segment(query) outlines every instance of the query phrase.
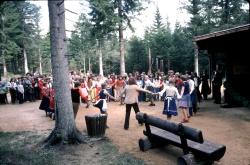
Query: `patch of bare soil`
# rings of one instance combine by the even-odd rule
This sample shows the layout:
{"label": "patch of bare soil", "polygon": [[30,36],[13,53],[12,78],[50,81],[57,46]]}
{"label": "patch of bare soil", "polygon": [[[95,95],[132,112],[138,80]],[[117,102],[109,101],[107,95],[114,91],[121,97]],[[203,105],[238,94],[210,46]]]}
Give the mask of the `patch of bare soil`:
{"label": "patch of bare soil", "polygon": [[[201,102],[199,111],[196,116],[191,118],[191,122],[186,124],[187,125],[202,130],[204,139],[217,143],[226,145],[227,148],[224,156],[220,161],[215,163],[221,165],[250,165],[250,110],[245,108],[220,108],[219,105],[213,104],[212,101]],[[138,144],[138,139],[144,136],[143,133],[144,126],[139,126],[136,121],[134,112],[131,113],[130,120],[130,126],[128,130],[124,130],[123,127],[125,116],[125,107],[116,102],[110,102],[108,105],[108,124],[110,128],[106,130],[106,137],[118,148],[120,153],[127,153],[145,161],[144,162],[149,165],[168,164],[176,164],[176,159],[183,154],[181,149],[171,146],[158,149],[152,149],[146,152],[140,152]],[[14,132],[19,131],[28,131],[39,132],[42,134],[49,133],[54,126],[54,121],[47,117],[45,117],[45,113],[38,109],[40,101],[33,103],[25,103],[21,105],[0,105],[0,131]],[[74,156],[66,157],[65,161],[71,164],[88,164],[92,159],[96,161],[95,164],[102,164],[102,157],[98,151],[101,148],[95,147],[95,143],[92,145],[87,145],[72,146],[66,150],[74,151]],[[77,115],[76,122],[78,129],[86,133],[85,115],[100,113],[97,108],[91,107],[87,109],[82,105]],[[157,116],[166,120],[166,116],[162,115],[163,102],[156,102],[156,106],[152,107],[147,105],[150,103],[140,103],[140,111]],[[178,123],[181,119],[178,117],[173,117],[171,120]],[[92,149],[91,155],[86,154]],[[105,144],[103,148],[109,150]],[[108,156],[112,158],[112,154]]]}

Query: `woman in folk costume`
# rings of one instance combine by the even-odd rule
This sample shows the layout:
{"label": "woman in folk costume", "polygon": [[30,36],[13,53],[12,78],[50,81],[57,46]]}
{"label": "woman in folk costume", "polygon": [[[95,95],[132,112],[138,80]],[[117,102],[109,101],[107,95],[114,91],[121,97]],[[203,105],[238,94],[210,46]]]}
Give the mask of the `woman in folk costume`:
{"label": "woman in folk costume", "polygon": [[95,102],[96,93],[95,82],[94,82],[92,77],[90,77],[88,78],[87,87],[88,91],[88,95],[90,98],[89,99],[93,101],[91,102]]}
{"label": "woman in folk costume", "polygon": [[86,103],[86,105],[87,103],[86,108],[88,108],[90,104],[89,101],[88,97],[89,99],[88,95],[87,84],[84,80],[81,80],[81,83],[79,89],[80,94],[82,103]]}
{"label": "woman in folk costume", "polygon": [[[99,100],[92,106],[99,108],[101,113],[102,114],[106,114],[108,117],[107,108],[107,97],[111,98],[112,99],[116,100],[115,97],[111,96],[106,89],[106,84],[104,83],[102,83],[101,86],[102,89],[101,90],[99,93],[100,94],[96,97],[99,97]],[[106,126],[107,128],[109,127],[107,126]]]}
{"label": "woman in folk costume", "polygon": [[184,123],[189,121],[188,118],[189,114],[188,109],[189,111],[189,107],[193,106],[191,104],[190,92],[190,88],[189,84],[187,80],[187,76],[185,75],[184,75],[181,77],[183,81],[182,89],[181,87],[181,93],[180,95],[182,96],[180,100],[179,101],[179,108],[181,109],[182,113],[182,121],[180,122]]}
{"label": "woman in folk costume", "polygon": [[47,82],[45,82],[44,81],[42,90],[41,92],[42,96],[42,100],[39,107],[40,110],[44,110],[46,114],[47,117],[49,110],[50,112],[49,108],[50,104],[49,94],[49,90]]}
{"label": "woman in folk costume", "polygon": [[[121,94],[121,93],[123,90],[125,86],[125,80],[121,77],[123,76],[118,76],[118,78],[115,83],[115,87],[116,91],[115,89],[116,93],[115,96],[117,99]],[[120,99],[120,104],[123,105],[123,98]]]}
{"label": "woman in folk costume", "polygon": [[50,112],[49,117],[50,117],[54,119],[53,120],[55,119],[55,115],[54,114],[53,117],[52,116],[52,114],[56,113],[55,112],[55,91],[53,87],[51,88],[49,88],[49,101],[50,99],[49,104],[49,108]]}
{"label": "woman in folk costume", "polygon": [[164,105],[163,114],[167,115],[167,118],[170,119],[172,115],[176,116],[178,115],[176,103],[176,98],[178,99],[182,98],[181,97],[178,92],[177,88],[175,86],[174,79],[170,79],[168,85],[164,87],[164,89],[157,93],[155,94],[159,94],[161,97],[166,91],[166,95],[164,101]]}

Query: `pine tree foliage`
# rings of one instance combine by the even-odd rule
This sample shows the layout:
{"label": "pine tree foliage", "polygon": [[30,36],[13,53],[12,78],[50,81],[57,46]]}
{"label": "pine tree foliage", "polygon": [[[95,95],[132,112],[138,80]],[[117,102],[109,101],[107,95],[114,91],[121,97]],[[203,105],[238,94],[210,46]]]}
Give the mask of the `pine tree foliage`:
{"label": "pine tree foliage", "polygon": [[154,28],[156,31],[161,29],[164,28],[164,24],[162,22],[162,17],[159,10],[159,8],[157,5],[155,16],[154,24]]}
{"label": "pine tree foliage", "polygon": [[[19,48],[16,42],[18,37],[20,36],[20,29],[18,29],[20,16],[15,7],[15,4],[12,2],[8,2],[4,1],[0,6],[0,14],[1,20],[0,18],[1,23],[0,32],[0,37],[1,61],[2,64],[8,64],[10,60],[14,59],[14,57],[18,54],[19,50]],[[13,14],[8,14],[11,13]]]}
{"label": "pine tree foliage", "polygon": [[37,45],[39,45],[38,41],[40,40],[40,27],[39,29],[40,14],[39,12],[40,8],[28,2],[22,1],[6,1],[0,4],[1,22],[1,28],[0,32],[1,34],[1,55],[2,59],[5,59],[6,64],[9,71],[16,73],[24,73],[24,70],[22,66],[24,66],[24,59],[22,55],[25,47],[27,54],[27,58],[32,70],[37,68],[36,60],[37,54]]}
{"label": "pine tree foliage", "polygon": [[[156,58],[164,59],[164,71],[171,69],[182,71],[189,70],[193,70],[193,49],[192,40],[193,36],[204,34],[248,23],[249,17],[247,0],[188,0],[182,6],[190,14],[190,20],[186,26],[181,26],[177,23],[174,29],[170,29],[170,25],[167,20],[162,18],[159,8],[156,7],[155,18],[152,22],[152,26],[146,29],[142,38],[133,37],[128,41],[124,40],[123,31],[128,28],[133,29],[131,21],[136,18],[144,9],[143,5],[146,0],[88,0],[90,9],[89,15],[81,14],[78,21],[75,26],[75,30],[69,39],[68,45],[69,47],[67,54],[69,61],[70,69],[83,70],[84,63],[87,72],[88,68],[88,59],[90,59],[93,72],[98,74],[98,51],[102,50],[104,73],[107,74],[112,72],[119,73],[121,64],[121,55],[125,57],[126,69],[127,72],[132,72],[137,69],[141,71],[147,72],[148,64],[148,50],[151,49],[153,71],[156,71]],[[3,74],[5,64],[6,72],[11,72],[17,74],[24,74],[24,58],[23,53],[25,48],[27,56],[28,68],[33,72],[39,69],[39,56],[42,55],[42,65],[45,73],[51,72],[49,34],[41,37],[39,24],[40,18],[40,8],[26,1],[5,1],[0,3],[0,70]],[[200,56],[201,63],[206,67],[207,63],[203,56]],[[140,56],[140,62],[136,61]]]}

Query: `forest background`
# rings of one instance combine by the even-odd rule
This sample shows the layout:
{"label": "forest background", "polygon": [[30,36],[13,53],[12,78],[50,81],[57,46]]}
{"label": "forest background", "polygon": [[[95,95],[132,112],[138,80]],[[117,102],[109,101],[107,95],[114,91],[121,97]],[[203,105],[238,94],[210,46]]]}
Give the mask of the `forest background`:
{"label": "forest background", "polygon": [[[170,69],[181,72],[190,71],[194,71],[194,47],[191,39],[196,36],[249,23],[249,5],[247,0],[187,0],[187,2],[182,4],[181,8],[190,15],[190,19],[186,25],[182,25],[176,21],[174,28],[170,28],[170,24],[168,19],[163,19],[157,5],[154,20],[151,26],[146,28],[142,37],[134,36],[122,40],[124,43],[124,50],[121,49],[121,45],[120,30],[131,29],[133,32],[133,26],[131,20],[138,18],[138,14],[144,10],[153,1],[142,1],[138,0],[134,1],[124,0],[122,11],[124,12],[119,15],[119,4],[111,0],[104,0],[100,2],[97,0],[88,0],[89,13],[81,13],[78,20],[75,24],[75,30],[71,31],[71,35],[67,38],[68,44],[67,54],[70,70],[80,70],[85,73],[88,72],[99,74],[100,56],[102,56],[103,70],[104,74],[114,73],[119,74],[120,70],[121,52],[122,50],[125,58],[126,73],[131,73],[135,71],[143,72],[147,72],[149,67],[149,54],[151,54],[152,68],[153,73],[158,68],[165,72]],[[29,72],[51,73],[51,63],[50,40],[49,33],[42,35],[39,23],[41,18],[40,7],[28,1],[5,1],[0,3],[0,73],[5,77],[9,77],[17,74],[22,75]],[[199,62],[201,71],[208,69],[208,60],[205,52],[200,52]],[[164,66],[160,68],[159,58],[163,62]],[[119,25],[123,22],[122,26]]]}

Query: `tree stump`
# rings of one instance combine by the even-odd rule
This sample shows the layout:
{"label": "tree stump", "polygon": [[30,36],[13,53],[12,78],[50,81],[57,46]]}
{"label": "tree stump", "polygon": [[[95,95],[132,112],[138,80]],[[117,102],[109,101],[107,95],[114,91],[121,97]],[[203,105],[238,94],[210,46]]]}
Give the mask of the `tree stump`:
{"label": "tree stump", "polygon": [[97,114],[95,115],[86,115],[85,118],[87,129],[88,135],[91,136],[104,136],[105,134],[106,129],[107,115],[103,114]]}

